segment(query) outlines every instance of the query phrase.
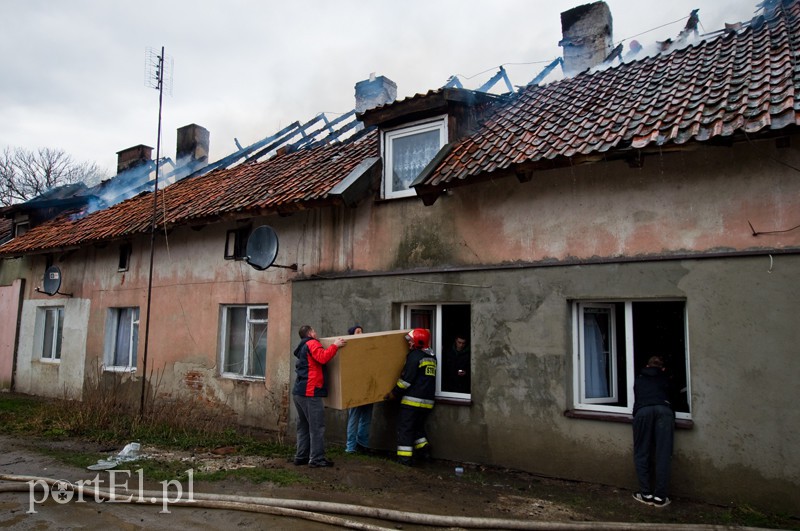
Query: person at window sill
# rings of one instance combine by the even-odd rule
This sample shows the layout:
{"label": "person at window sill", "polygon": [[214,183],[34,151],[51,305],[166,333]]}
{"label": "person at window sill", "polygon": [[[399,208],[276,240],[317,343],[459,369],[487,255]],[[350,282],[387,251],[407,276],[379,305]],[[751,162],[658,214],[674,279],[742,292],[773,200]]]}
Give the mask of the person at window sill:
{"label": "person at window sill", "polygon": [[[645,367],[634,381],[633,431],[634,445],[634,462],[640,490],[633,495],[635,500],[652,506],[663,507],[671,503],[667,495],[670,477],[670,471],[674,437],[675,414],[670,399],[670,381],[666,375],[663,360],[660,356],[652,356]],[[651,462],[654,462],[655,477],[651,479],[650,468]]]}
{"label": "person at window sill", "polygon": [[445,391],[469,394],[471,387],[470,362],[470,350],[467,345],[466,334],[460,334],[455,337],[454,342],[450,349],[446,352],[443,359],[442,390]]}

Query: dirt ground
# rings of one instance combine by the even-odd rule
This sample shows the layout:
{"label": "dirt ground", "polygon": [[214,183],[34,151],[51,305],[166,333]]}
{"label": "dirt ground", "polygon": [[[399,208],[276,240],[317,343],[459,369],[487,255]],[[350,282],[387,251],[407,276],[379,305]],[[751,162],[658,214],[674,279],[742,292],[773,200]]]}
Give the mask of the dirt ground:
{"label": "dirt ground", "polygon": [[[181,460],[181,468],[209,471],[247,467],[286,468],[309,477],[310,483],[286,486],[235,479],[209,482],[182,481],[183,499],[189,498],[189,488],[197,499],[204,493],[336,503],[382,509],[448,516],[445,522],[438,526],[353,515],[335,516],[351,522],[351,527],[413,530],[422,529],[458,529],[468,527],[456,517],[473,517],[516,520],[541,525],[542,530],[571,523],[576,528],[592,529],[602,522],[681,524],[730,524],[730,508],[708,505],[682,499],[665,508],[646,507],[631,498],[632,492],[607,486],[556,480],[514,471],[466,466],[462,475],[456,475],[454,463],[436,461],[412,468],[400,466],[384,456],[348,455],[334,449],[328,455],[336,462],[333,468],[311,469],[307,466],[297,467],[286,459],[245,456],[222,452],[197,454],[167,451],[145,446],[140,451],[146,458]],[[66,504],[54,500],[58,489],[50,489],[46,501],[43,489],[30,494],[30,484],[1,481],[0,487],[14,484],[24,492],[0,492],[0,527],[18,529],[74,529],[79,528],[154,529],[229,529],[246,526],[267,529],[332,529],[338,526],[306,519],[233,510],[194,506],[163,505],[139,494],[139,490],[162,490],[165,486],[136,475],[136,462],[117,464],[113,482],[119,485],[117,493],[143,499],[141,504],[97,502],[90,496],[81,504],[75,496]],[[75,484],[80,480],[96,480],[98,473],[104,489],[112,482],[109,471],[92,471],[65,465],[42,452],[41,448],[63,451],[93,453],[109,450],[93,444],[77,441],[46,442],[0,435],[0,474],[42,476]],[[168,485],[170,499],[177,499],[177,485]],[[481,528],[496,529],[498,525],[485,522]]]}

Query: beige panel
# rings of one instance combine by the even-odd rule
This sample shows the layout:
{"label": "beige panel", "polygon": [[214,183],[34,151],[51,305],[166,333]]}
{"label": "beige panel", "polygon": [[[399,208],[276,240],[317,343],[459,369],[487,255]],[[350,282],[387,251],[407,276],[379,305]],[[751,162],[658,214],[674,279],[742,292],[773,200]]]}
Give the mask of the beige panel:
{"label": "beige panel", "polygon": [[[408,330],[366,333],[357,335],[337,336],[346,339],[347,343],[327,365],[328,397],[323,401],[326,407],[340,410],[381,401],[386,393],[393,389],[404,365],[408,349],[408,344],[404,337]],[[326,349],[337,337],[318,339]]]}

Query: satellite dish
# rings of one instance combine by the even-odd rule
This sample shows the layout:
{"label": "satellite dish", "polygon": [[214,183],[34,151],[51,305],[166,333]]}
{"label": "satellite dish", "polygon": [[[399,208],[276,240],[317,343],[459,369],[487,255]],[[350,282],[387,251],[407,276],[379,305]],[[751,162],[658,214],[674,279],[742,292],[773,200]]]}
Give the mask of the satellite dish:
{"label": "satellite dish", "polygon": [[43,291],[47,294],[52,296],[56,294],[60,288],[61,284],[61,272],[58,266],[53,265],[47,268],[44,275],[43,284]]}
{"label": "satellite dish", "polygon": [[245,261],[254,268],[261,271],[265,270],[272,266],[286,268],[296,271],[297,265],[286,266],[273,263],[277,256],[279,244],[277,234],[270,226],[264,225],[255,229],[248,238],[246,246],[246,254]]}
{"label": "satellite dish", "polygon": [[246,246],[246,262],[257,270],[264,270],[272,266],[277,256],[279,245],[277,235],[270,226],[264,225],[255,229],[248,238]]}

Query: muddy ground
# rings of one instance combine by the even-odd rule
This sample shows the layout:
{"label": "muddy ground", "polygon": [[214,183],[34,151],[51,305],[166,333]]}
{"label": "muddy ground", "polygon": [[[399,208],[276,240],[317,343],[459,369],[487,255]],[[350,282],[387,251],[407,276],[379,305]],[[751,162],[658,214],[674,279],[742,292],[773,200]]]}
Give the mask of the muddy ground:
{"label": "muddy ground", "polygon": [[[180,485],[185,499],[191,486],[196,498],[203,493],[325,502],[447,516],[446,525],[435,527],[417,523],[344,515],[337,516],[357,524],[408,530],[462,527],[455,517],[499,518],[541,523],[543,529],[549,528],[548,523],[586,523],[613,522],[681,524],[731,524],[732,509],[679,499],[665,509],[646,506],[633,500],[631,491],[601,485],[557,480],[514,471],[466,466],[463,475],[456,475],[454,463],[436,461],[412,468],[400,466],[383,455],[347,455],[334,448],[328,455],[336,462],[333,468],[311,469],[307,466],[297,467],[286,459],[239,455],[222,451],[202,453],[174,452],[145,446],[140,450],[146,457],[181,461],[181,468],[207,471],[254,467],[290,469],[310,479],[309,483],[287,486],[236,479],[209,482],[184,480]],[[200,507],[181,507],[152,503],[148,494],[139,496],[139,480],[144,479],[144,490],[163,490],[163,485],[136,475],[136,462],[117,464],[115,479],[118,493],[142,498],[144,504],[96,502],[90,495],[82,504],[74,495],[68,503],[54,502],[53,495],[61,493],[51,488],[46,501],[40,502],[46,493],[37,489],[31,496],[28,483],[15,483],[25,491],[0,493],[0,527],[19,529],[69,529],[92,528],[137,529],[230,529],[244,527],[267,529],[334,529],[331,525],[300,518]],[[58,442],[0,436],[0,474],[43,476],[75,484],[79,480],[93,480],[99,476],[103,487],[108,487],[111,477],[108,471],[97,472],[65,465],[47,454],[48,450],[91,453],[109,451],[94,444],[71,440]],[[177,498],[177,485],[169,485],[168,497]],[[481,528],[498,528],[488,524]],[[14,484],[3,481],[0,486]]]}

